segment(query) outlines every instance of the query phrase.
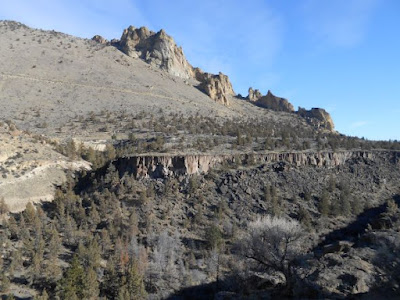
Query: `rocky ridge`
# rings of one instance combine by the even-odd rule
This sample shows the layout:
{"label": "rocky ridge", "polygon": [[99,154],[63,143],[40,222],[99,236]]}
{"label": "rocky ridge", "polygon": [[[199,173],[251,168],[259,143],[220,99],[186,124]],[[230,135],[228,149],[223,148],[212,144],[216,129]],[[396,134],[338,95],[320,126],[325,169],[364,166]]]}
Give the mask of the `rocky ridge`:
{"label": "rocky ridge", "polygon": [[[156,33],[145,27],[135,28],[134,26],[130,26],[124,30],[120,40],[114,40],[110,42],[99,35],[95,35],[92,40],[103,45],[115,46],[128,56],[141,59],[152,66],[160,69],[172,75],[188,80],[193,80],[198,81],[197,88],[218,103],[228,106],[230,105],[229,99],[236,95],[228,76],[221,73],[217,75],[205,72],[198,68],[194,68],[187,60],[183,52],[182,47],[178,47],[172,37],[166,33],[163,29]],[[293,106],[287,99],[275,96],[269,89],[267,94],[263,96],[259,90],[250,87],[248,95],[246,99],[257,106],[277,111],[287,112],[291,113],[295,111]],[[334,125],[330,116],[325,110],[313,108],[311,111],[303,110],[298,113],[301,117],[306,118],[309,123],[318,128],[323,128],[333,132]]]}
{"label": "rocky ridge", "polygon": [[[287,99],[275,96],[269,89],[267,95],[263,96],[258,89],[253,90],[251,86],[248,91],[248,95],[246,99],[250,102],[258,106],[276,111],[282,111],[291,113],[295,112],[293,106]],[[307,120],[307,122],[318,129],[325,129],[329,131],[334,131],[334,123],[329,113],[325,110],[321,108],[312,108],[310,111],[300,107],[296,113]]]}
{"label": "rocky ridge", "polygon": [[[124,30],[118,45],[119,49],[130,57],[140,58],[154,67],[159,68],[167,72],[172,75],[186,79],[194,79],[200,82],[199,89],[205,93],[211,98],[217,102],[225,105],[229,105],[229,97],[234,96],[235,94],[228,77],[220,73],[217,75],[206,73],[197,68],[193,68],[186,58],[181,47],[177,46],[173,38],[163,30],[156,33],[144,27],[138,28],[131,26]],[[103,43],[103,39],[93,38],[101,43]]]}

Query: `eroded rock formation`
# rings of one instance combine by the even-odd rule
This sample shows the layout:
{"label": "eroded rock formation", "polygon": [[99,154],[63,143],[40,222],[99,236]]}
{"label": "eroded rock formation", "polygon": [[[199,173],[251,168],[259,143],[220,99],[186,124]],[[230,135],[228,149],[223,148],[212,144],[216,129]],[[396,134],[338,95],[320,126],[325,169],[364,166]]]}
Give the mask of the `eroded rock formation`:
{"label": "eroded rock formation", "polygon": [[120,43],[120,47],[123,52],[132,57],[140,57],[148,63],[165,71],[175,76],[187,79],[193,77],[193,72],[192,67],[185,58],[182,48],[177,46],[171,35],[170,37],[163,29],[156,33],[144,27],[138,28],[131,26],[129,28],[125,29],[121,37]]}
{"label": "eroded rock formation", "polygon": [[303,108],[299,108],[297,114],[304,118],[311,124],[318,128],[323,128],[333,132],[334,128],[334,124],[330,114],[323,109],[321,108],[312,108],[311,110],[307,110]]}
{"label": "eroded rock formation", "polygon": [[199,89],[205,93],[217,102],[221,103],[225,105],[229,105],[229,97],[234,96],[235,94],[229,79],[225,74],[219,73],[218,75],[214,75],[209,73],[202,72],[199,68],[194,69],[196,79],[200,82]]}
{"label": "eroded rock formation", "polygon": [[[250,86],[248,93],[247,100],[261,107],[273,110],[275,111],[294,112],[294,107],[287,99],[275,96],[269,90],[267,95],[263,96],[258,89],[253,90]],[[334,124],[332,119],[329,113],[325,110],[321,108],[312,108],[310,111],[300,107],[296,113],[300,116],[306,119],[308,123],[309,123],[318,129],[325,129],[330,131],[334,131]]]}
{"label": "eroded rock formation", "polygon": [[[138,28],[131,26],[125,29],[118,44],[119,49],[129,56],[142,59],[154,67],[159,68],[175,76],[187,79],[195,79],[200,82],[199,89],[215,101],[229,106],[229,97],[235,95],[231,84],[228,77],[221,73],[217,75],[204,72],[198,68],[193,68],[187,60],[181,47],[178,47],[172,37],[162,30],[156,33],[144,27]],[[97,39],[100,43],[102,39]]]}
{"label": "eroded rock formation", "polygon": [[250,87],[248,91],[248,97],[247,97],[249,101],[254,102],[260,99],[262,96],[261,92],[257,89],[253,90],[254,89]]}
{"label": "eroded rock formation", "polygon": [[261,107],[267,108],[275,111],[294,112],[294,108],[293,106],[287,99],[279,97],[273,95],[271,91],[268,91],[267,95],[263,96],[254,102],[257,105]]}

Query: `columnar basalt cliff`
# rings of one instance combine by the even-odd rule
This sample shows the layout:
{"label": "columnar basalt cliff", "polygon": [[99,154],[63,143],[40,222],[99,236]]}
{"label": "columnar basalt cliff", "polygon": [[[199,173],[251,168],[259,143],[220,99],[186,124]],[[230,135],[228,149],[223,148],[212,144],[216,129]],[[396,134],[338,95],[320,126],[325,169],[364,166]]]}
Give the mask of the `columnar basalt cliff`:
{"label": "columnar basalt cliff", "polygon": [[114,162],[117,169],[121,174],[125,173],[132,174],[137,178],[161,178],[183,176],[198,174],[206,174],[211,168],[233,163],[241,165],[244,164],[255,164],[282,163],[272,167],[277,171],[292,167],[300,167],[305,166],[331,168],[343,165],[348,161],[352,159],[361,159],[373,161],[377,158],[389,159],[393,163],[399,165],[400,159],[400,152],[389,152],[385,151],[381,152],[375,151],[343,151],[341,152],[292,152],[255,154],[257,153],[230,155],[179,155],[175,156],[169,155],[147,156],[131,156],[120,158]]}

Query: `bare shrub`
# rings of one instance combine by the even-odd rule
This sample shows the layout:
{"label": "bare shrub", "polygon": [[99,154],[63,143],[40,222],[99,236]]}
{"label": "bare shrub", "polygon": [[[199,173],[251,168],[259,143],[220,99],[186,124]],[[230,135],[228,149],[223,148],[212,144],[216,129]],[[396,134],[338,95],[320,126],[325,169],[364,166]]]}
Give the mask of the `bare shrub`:
{"label": "bare shrub", "polygon": [[275,217],[267,216],[250,223],[248,227],[248,231],[245,237],[239,241],[239,246],[240,254],[250,262],[249,267],[255,271],[273,271],[282,273],[285,276],[286,284],[289,284],[292,273],[294,260],[299,257],[303,250],[302,244],[302,240],[304,236],[302,228],[298,221]]}

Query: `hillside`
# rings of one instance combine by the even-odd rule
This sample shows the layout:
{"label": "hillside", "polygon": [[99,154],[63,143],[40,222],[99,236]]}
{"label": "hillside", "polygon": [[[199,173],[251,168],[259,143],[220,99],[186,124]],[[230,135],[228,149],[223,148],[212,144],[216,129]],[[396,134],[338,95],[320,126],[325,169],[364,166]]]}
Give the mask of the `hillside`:
{"label": "hillside", "polygon": [[347,298],[362,299],[397,298],[400,292],[399,254],[400,210],[400,142],[372,141],[343,135],[334,130],[334,122],[323,108],[295,109],[288,99],[250,88],[248,97],[236,95],[227,75],[208,73],[193,66],[186,59],[183,51],[164,30],[157,32],[131,26],[123,31],[120,39],[108,41],[98,35],[89,40],[57,32],[34,29],[13,21],[0,21],[0,179],[0,296],[6,299],[12,294],[19,299],[219,299]]}
{"label": "hillside", "polygon": [[[103,111],[117,114],[126,113],[130,115],[143,111],[152,113],[156,116],[161,108],[164,114],[175,113],[186,116],[198,114],[215,118],[236,118],[245,119],[249,118],[276,119],[276,115],[230,96],[230,107],[216,103],[195,87],[198,81],[177,77],[150,65],[138,58],[131,58],[114,47],[56,32],[43,31],[29,28],[21,24],[2,21],[0,25],[0,36],[2,44],[7,46],[0,49],[0,57],[2,62],[1,79],[1,118],[13,119],[19,127],[41,133],[64,137],[69,135],[72,128],[76,137],[94,137],[97,128],[87,132],[67,125],[72,121],[78,121],[79,117],[87,118],[92,111],[96,115]],[[301,120],[294,115],[283,114],[279,117],[301,125]],[[117,126],[110,128],[110,132],[120,130]],[[41,126],[44,122],[48,126]]]}

